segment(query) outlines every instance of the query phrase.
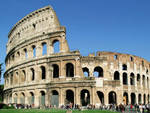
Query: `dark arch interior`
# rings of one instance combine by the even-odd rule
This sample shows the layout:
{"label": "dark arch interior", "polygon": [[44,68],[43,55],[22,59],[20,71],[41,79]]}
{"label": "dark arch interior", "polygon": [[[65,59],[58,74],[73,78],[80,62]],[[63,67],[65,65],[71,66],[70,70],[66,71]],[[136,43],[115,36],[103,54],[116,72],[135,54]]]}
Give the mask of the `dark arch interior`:
{"label": "dark arch interior", "polygon": [[112,92],[109,93],[109,104],[117,104],[117,99],[116,101],[117,96],[116,98],[116,93],[112,91]]}
{"label": "dark arch interior", "polygon": [[133,106],[136,102],[136,97],[134,93],[131,93],[131,103]]}
{"label": "dark arch interior", "polygon": [[125,92],[123,95],[123,100],[125,105],[128,105],[128,93]]}
{"label": "dark arch interior", "polygon": [[58,78],[59,76],[59,66],[57,64],[53,64],[53,78]]}
{"label": "dark arch interior", "polygon": [[88,90],[82,90],[81,93],[81,102],[82,106],[88,106],[86,105],[90,104],[90,94]]}
{"label": "dark arch interior", "polygon": [[94,76],[97,77],[103,77],[103,69],[102,68],[98,66],[99,67],[95,67],[94,70]]}
{"label": "dark arch interior", "polygon": [[89,77],[89,70],[86,66],[85,68],[82,68],[83,72],[85,77]]}
{"label": "dark arch interior", "polygon": [[68,63],[67,65],[66,63],[66,76],[69,77],[74,77],[74,67],[72,63]]}
{"label": "dark arch interior", "polygon": [[123,73],[123,84],[125,85],[129,84],[128,83],[127,73]]}
{"label": "dark arch interior", "polygon": [[97,94],[99,98],[101,104],[104,104],[104,94],[102,92],[98,91],[97,90]]}
{"label": "dark arch interior", "polygon": [[44,66],[41,66],[42,75],[42,79],[46,79],[46,70]]}
{"label": "dark arch interior", "polygon": [[74,92],[71,90],[67,90],[66,93],[66,104],[74,103]]}
{"label": "dark arch interior", "polygon": [[114,74],[114,80],[119,80],[120,79],[119,75],[120,76],[119,72],[117,70]]}

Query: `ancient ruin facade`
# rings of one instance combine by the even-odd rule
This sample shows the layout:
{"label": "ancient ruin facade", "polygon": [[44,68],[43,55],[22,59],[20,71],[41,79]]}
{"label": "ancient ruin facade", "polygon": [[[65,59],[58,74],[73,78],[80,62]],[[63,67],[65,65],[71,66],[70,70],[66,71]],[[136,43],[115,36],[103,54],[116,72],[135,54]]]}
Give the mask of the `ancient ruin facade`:
{"label": "ancient ruin facade", "polygon": [[[6,71],[4,75],[5,80],[4,95],[4,103],[9,104],[7,103],[29,104],[33,106],[33,107],[37,107],[46,105],[47,106],[51,105],[60,107],[61,105],[65,105],[70,103],[77,104],[83,106],[90,104],[94,105],[109,104],[118,104],[122,103],[126,104],[145,103],[145,104],[149,102],[150,87],[149,83],[150,73],[150,63],[144,59],[133,55],[110,52],[97,52],[96,55],[90,53],[89,56],[81,56],[80,51],[70,51],[66,38],[66,30],[64,26],[61,26],[56,15],[55,11],[49,6],[42,8],[37,10],[29,14],[16,23],[12,29],[9,33],[8,37],[9,39],[7,45],[7,55],[5,60],[6,66]],[[55,52],[55,45],[57,42],[59,45],[59,52]]]}

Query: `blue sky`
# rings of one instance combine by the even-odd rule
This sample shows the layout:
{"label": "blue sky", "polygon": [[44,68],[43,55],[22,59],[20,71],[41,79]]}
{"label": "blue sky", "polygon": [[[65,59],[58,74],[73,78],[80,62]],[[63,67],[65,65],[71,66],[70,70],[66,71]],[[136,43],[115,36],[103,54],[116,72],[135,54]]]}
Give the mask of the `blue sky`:
{"label": "blue sky", "polygon": [[6,55],[6,49],[7,37],[8,33],[15,23],[28,14],[33,11],[48,5],[51,5],[56,12],[57,15],[62,26],[66,26],[67,32],[67,39],[71,50],[80,50],[81,54],[85,56],[91,53],[98,51],[110,51],[131,54],[142,57],[150,61],[150,4],[150,0],[1,0],[0,3],[0,49],[1,53],[0,58],[0,63],[3,63]]}

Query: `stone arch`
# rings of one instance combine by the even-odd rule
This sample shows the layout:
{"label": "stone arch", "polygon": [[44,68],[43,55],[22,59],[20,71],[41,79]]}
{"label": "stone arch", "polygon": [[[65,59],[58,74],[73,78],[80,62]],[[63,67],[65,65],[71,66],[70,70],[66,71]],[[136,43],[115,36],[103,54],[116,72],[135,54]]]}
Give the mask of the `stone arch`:
{"label": "stone arch", "polygon": [[117,96],[116,92],[112,91],[110,92],[109,92],[108,96],[109,100],[109,104],[117,104]]}
{"label": "stone arch", "polygon": [[32,45],[32,51],[33,57],[36,57],[36,46],[34,45]]}
{"label": "stone arch", "polygon": [[143,75],[142,78],[143,87],[145,87],[145,75]]}
{"label": "stone arch", "polygon": [[22,70],[22,74],[23,72],[22,77],[22,82],[25,82],[26,78],[26,71],[24,70]]}
{"label": "stone arch", "polygon": [[28,57],[28,53],[26,48],[22,51],[24,51],[24,55],[27,60]]}
{"label": "stone arch", "polygon": [[74,92],[73,91],[69,89],[70,90],[66,90],[66,95],[65,104],[70,104],[70,103],[74,104]]}
{"label": "stone arch", "polygon": [[86,67],[82,68],[82,69],[85,77],[89,77],[89,69]]}
{"label": "stone arch", "polygon": [[53,69],[53,78],[59,78],[59,66],[56,64],[54,64],[52,65]]}
{"label": "stone arch", "polygon": [[45,106],[45,94],[46,96],[45,92],[46,91],[40,91],[40,105]]}
{"label": "stone arch", "polygon": [[18,94],[16,93],[15,92],[13,96],[14,100],[14,104],[15,102],[17,105],[18,101]]}
{"label": "stone arch", "polygon": [[99,99],[100,104],[104,105],[104,93],[100,91],[97,91],[97,95]]}
{"label": "stone arch", "polygon": [[150,100],[149,102],[150,98],[148,93],[147,98],[147,103],[150,103]]}
{"label": "stone arch", "polygon": [[54,106],[58,107],[59,105],[59,92],[56,90],[52,90],[51,93],[51,97],[50,102],[52,106]]}
{"label": "stone arch", "polygon": [[135,78],[134,73],[131,73],[130,76],[130,85],[135,85]]}
{"label": "stone arch", "polygon": [[60,52],[60,44],[59,40],[55,39],[52,43],[53,49],[53,53],[57,53]]}
{"label": "stone arch", "polygon": [[115,71],[114,74],[114,80],[120,80],[120,73],[117,71]]}
{"label": "stone arch", "polygon": [[46,42],[42,42],[42,55],[46,55],[47,53],[47,43]]}
{"label": "stone arch", "polygon": [[99,66],[98,66],[94,68],[94,73],[93,73],[95,77],[103,77],[103,68]]}
{"label": "stone arch", "polygon": [[87,89],[83,89],[82,91],[81,89],[80,95],[81,105],[84,106],[88,106],[86,105],[90,104],[90,93]]}
{"label": "stone arch", "polygon": [[25,104],[25,96],[24,92],[21,92],[20,97],[20,102],[21,104]]}
{"label": "stone arch", "polygon": [[74,65],[71,63],[67,63],[66,66],[66,77],[74,77]]}
{"label": "stone arch", "polygon": [[35,79],[35,72],[34,68],[29,69],[31,70],[31,81],[34,81]]}
{"label": "stone arch", "polygon": [[33,92],[29,92],[29,104],[33,106],[34,106],[35,96]]}
{"label": "stone arch", "polygon": [[147,76],[147,87],[149,90],[149,78]]}
{"label": "stone arch", "polygon": [[122,79],[123,77],[123,85],[127,85],[128,83],[128,78],[127,73],[124,72],[123,75]]}
{"label": "stone arch", "polygon": [[132,105],[136,104],[136,97],[135,93],[131,93],[131,103]]}
{"label": "stone arch", "polygon": [[138,104],[142,104],[142,98],[141,94],[138,94]]}
{"label": "stone arch", "polygon": [[139,72],[137,75],[137,82],[141,83],[140,82],[140,77],[141,79]]}
{"label": "stone arch", "polygon": [[127,65],[125,64],[122,65],[122,70],[126,70],[125,71],[127,70]]}
{"label": "stone arch", "polygon": [[146,94],[144,94],[143,97],[143,104],[146,104]]}
{"label": "stone arch", "polygon": [[125,105],[128,105],[129,99],[128,98],[128,94],[129,93],[125,92],[123,94],[123,101]]}
{"label": "stone arch", "polygon": [[41,67],[41,76],[42,80],[45,79],[46,79],[46,70],[45,66],[41,66],[40,69]]}

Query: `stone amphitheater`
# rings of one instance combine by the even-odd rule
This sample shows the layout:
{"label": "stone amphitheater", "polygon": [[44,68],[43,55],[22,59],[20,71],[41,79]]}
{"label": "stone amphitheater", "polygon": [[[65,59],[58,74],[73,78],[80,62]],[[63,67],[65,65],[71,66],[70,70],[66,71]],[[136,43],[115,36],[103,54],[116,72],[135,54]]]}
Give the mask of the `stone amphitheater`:
{"label": "stone amphitheater", "polygon": [[[59,107],[63,105],[66,105],[71,103],[75,105],[86,106],[89,104],[93,105],[110,104],[132,104],[149,103],[150,97],[149,98],[150,90],[149,80],[150,76],[150,62],[142,58],[133,55],[110,52],[102,52],[98,51],[95,56],[95,54],[90,54],[87,56],[81,56],[80,51],[70,51],[66,38],[66,30],[64,26],[61,26],[54,10],[49,6],[45,7],[37,10],[29,14],[16,23],[9,33],[8,36],[7,51],[7,55],[5,60],[6,66],[6,71],[4,74],[5,83],[4,88],[4,103],[8,104],[13,103],[29,105],[29,103],[32,107],[47,106],[55,106]],[[56,44],[59,44],[59,52],[56,52],[55,49]]]}

